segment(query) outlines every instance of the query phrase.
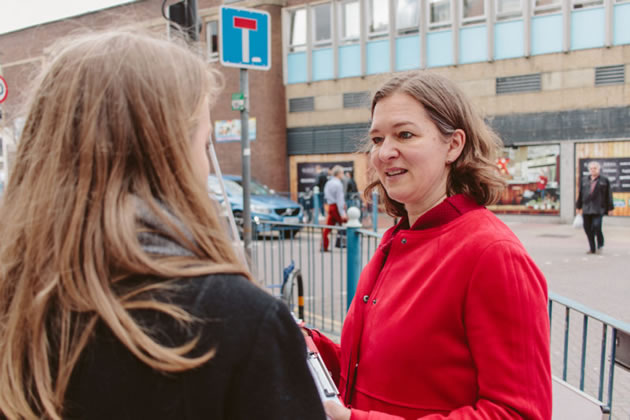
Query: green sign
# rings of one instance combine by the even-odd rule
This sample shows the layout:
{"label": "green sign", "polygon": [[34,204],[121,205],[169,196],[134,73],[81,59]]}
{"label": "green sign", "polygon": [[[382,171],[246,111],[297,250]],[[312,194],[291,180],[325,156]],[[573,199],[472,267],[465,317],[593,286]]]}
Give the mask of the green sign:
{"label": "green sign", "polygon": [[232,110],[239,111],[243,111],[245,108],[245,104],[244,95],[241,93],[234,93],[233,95],[232,93],[232,98],[231,102]]}

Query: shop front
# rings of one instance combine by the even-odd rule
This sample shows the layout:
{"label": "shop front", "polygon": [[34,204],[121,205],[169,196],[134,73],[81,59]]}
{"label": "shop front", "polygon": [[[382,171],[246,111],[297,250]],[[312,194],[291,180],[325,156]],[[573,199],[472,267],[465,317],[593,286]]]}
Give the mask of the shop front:
{"label": "shop front", "polygon": [[498,159],[497,164],[500,171],[506,178],[507,184],[498,203],[489,207],[493,212],[501,214],[534,214],[559,215],[560,209],[560,172],[559,168],[560,144],[513,146],[505,148],[502,157]]}

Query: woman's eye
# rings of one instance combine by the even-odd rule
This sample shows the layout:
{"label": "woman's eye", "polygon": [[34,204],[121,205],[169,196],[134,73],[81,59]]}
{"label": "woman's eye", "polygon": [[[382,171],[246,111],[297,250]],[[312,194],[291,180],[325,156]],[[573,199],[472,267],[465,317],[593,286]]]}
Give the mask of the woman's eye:
{"label": "woman's eye", "polygon": [[378,144],[382,143],[383,139],[382,137],[372,137],[371,140],[373,143],[374,144]]}
{"label": "woman's eye", "polygon": [[413,137],[413,134],[409,132],[405,131],[401,132],[400,132],[398,136],[402,139],[409,139]]}

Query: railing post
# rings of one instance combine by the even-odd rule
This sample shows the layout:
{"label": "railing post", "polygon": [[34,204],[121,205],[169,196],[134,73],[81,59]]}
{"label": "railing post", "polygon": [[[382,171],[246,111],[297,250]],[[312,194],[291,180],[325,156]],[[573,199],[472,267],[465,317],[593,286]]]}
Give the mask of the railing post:
{"label": "railing post", "polygon": [[362,226],[359,220],[360,214],[360,210],[355,207],[350,207],[347,212],[349,220],[346,225],[347,256],[347,303],[346,310],[349,308],[355,293],[361,269],[360,263],[361,247],[360,234],[358,230]]}
{"label": "railing post", "polygon": [[377,190],[373,188],[372,193],[372,215],[373,231],[376,232],[378,231],[378,211],[379,195]]}
{"label": "railing post", "polygon": [[311,222],[313,224],[319,224],[320,204],[319,186],[314,186],[313,189],[313,218]]}

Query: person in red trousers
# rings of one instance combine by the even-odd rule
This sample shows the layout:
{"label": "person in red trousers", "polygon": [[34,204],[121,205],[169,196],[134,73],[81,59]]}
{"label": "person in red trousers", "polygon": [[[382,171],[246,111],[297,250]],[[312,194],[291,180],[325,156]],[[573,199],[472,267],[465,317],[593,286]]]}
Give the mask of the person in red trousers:
{"label": "person in red trousers", "polygon": [[[333,167],[332,172],[332,176],[326,183],[324,189],[324,198],[328,208],[326,225],[332,226],[336,225],[340,225],[347,221],[345,210],[345,193],[342,181],[344,174],[343,168],[338,165]],[[329,249],[329,239],[330,229],[324,228],[322,234],[322,251],[326,253]]]}
{"label": "person in red trousers", "polygon": [[362,273],[338,345],[315,330],[308,330],[337,384],[343,405],[325,402],[326,413],[331,420],[469,419],[507,419],[550,420],[552,404],[547,287],[545,278],[512,231],[484,206],[497,201],[506,182],[496,169],[496,159],[503,145],[498,136],[489,128],[457,86],[441,76],[422,71],[396,75],[379,89],[373,99],[368,151],[374,178],[364,193],[367,199],[377,188],[389,214],[401,220],[384,234],[380,244]]}

